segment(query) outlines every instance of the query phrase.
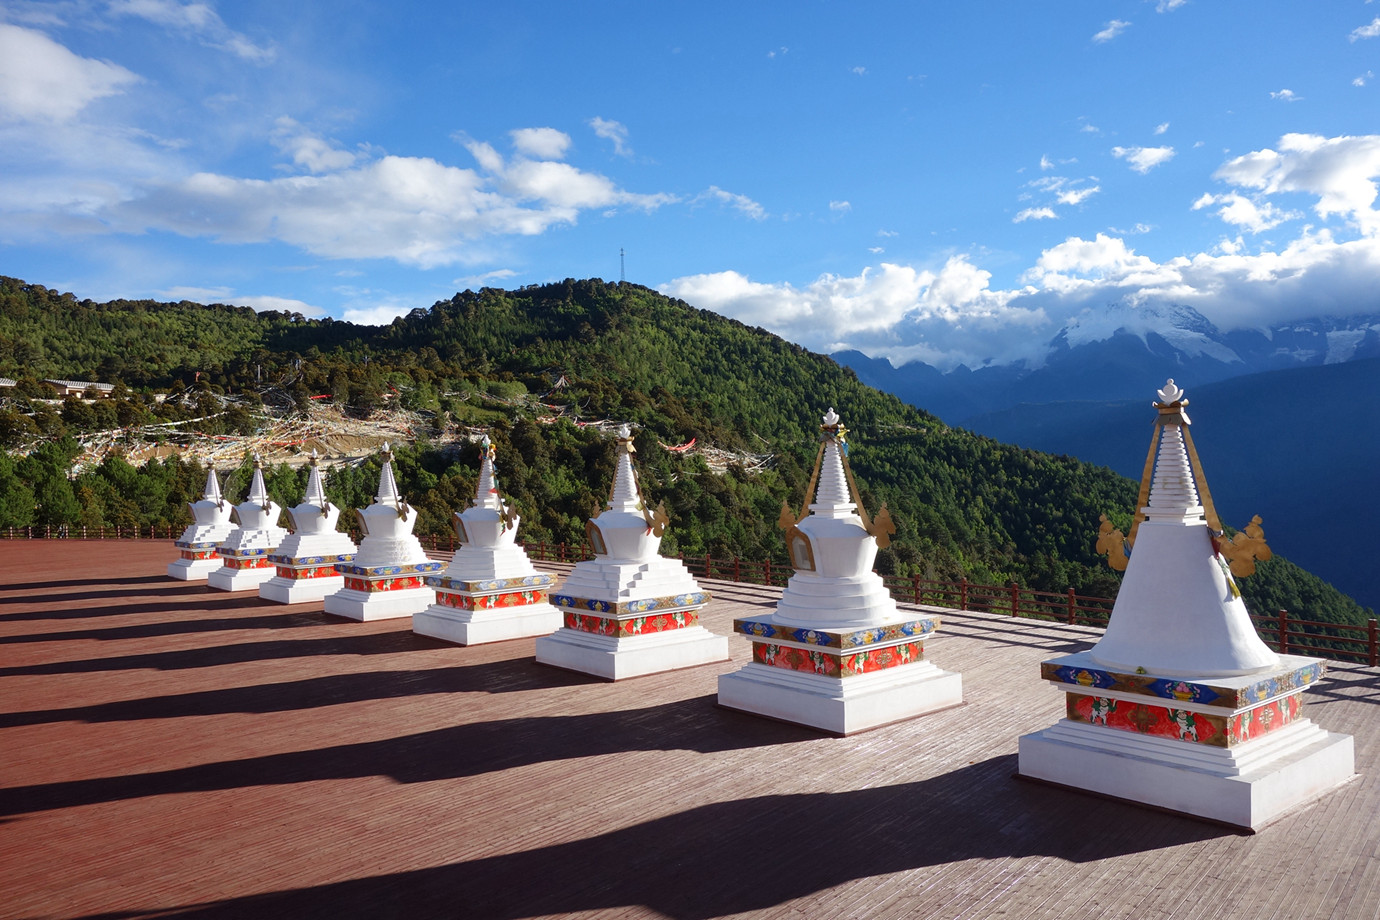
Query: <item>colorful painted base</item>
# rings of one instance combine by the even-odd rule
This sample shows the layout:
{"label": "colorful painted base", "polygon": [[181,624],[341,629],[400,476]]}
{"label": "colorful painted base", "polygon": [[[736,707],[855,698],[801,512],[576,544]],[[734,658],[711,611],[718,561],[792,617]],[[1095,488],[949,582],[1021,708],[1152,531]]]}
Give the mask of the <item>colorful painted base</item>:
{"label": "colorful painted base", "polygon": [[464,581],[443,576],[426,578],[428,586],[435,590],[435,603],[413,616],[413,631],[418,634],[464,645],[473,645],[519,638],[548,635],[562,625],[562,612],[548,602],[548,590],[554,578],[546,573],[514,578]]}
{"label": "colorful painted base", "polygon": [[276,603],[292,604],[319,601],[345,587],[345,578],[335,568],[336,562],[351,562],[354,554],[336,554],[325,556],[304,556],[296,557],[276,555],[268,557],[275,568],[275,575],[260,586],[259,597]]}
{"label": "colorful painted base", "polygon": [[168,576],[175,579],[187,581],[201,581],[206,579],[210,573],[221,567],[223,562],[217,553],[218,544],[211,542],[185,542],[180,540],[175,542],[179,552],[179,559],[169,564],[167,571]]}
{"label": "colorful painted base", "polygon": [[1281,656],[1281,668],[1262,673],[1225,678],[1189,679],[1112,671],[1098,665],[1087,651],[1043,662],[1043,676],[1066,694],[1066,718],[1045,730],[1019,739],[1019,775],[1192,815],[1242,828],[1257,829],[1289,810],[1319,796],[1354,776],[1354,750],[1351,736],[1327,732],[1302,715],[1302,692],[1323,674],[1320,660],[1296,656]]}
{"label": "colorful painted base", "polygon": [[896,613],[870,626],[804,626],[794,622],[779,622],[775,615],[734,620],[734,630],[752,641],[752,664],[719,678],[719,705],[844,735],[954,706],[962,702],[961,674],[944,671],[924,659],[923,642],[941,625],[938,616]]}
{"label": "colorful painted base", "polygon": [[207,586],[213,589],[233,592],[255,590],[275,575],[275,569],[267,556],[273,552],[272,548],[238,551],[222,548],[218,551],[223,565],[207,575]]}
{"label": "colorful painted base", "polygon": [[323,612],[361,621],[407,617],[425,610],[434,599],[434,592],[426,586],[426,578],[444,567],[439,561],[413,564],[366,566],[349,563],[338,563],[335,568],[344,578],[345,588],[323,598]]}
{"label": "colorful painted base", "polygon": [[615,680],[695,666],[729,659],[727,637],[715,635],[698,624],[698,610],[711,599],[709,594],[698,590],[663,597],[606,601],[555,594],[551,599],[561,610],[564,624],[555,633],[536,640],[537,662]]}

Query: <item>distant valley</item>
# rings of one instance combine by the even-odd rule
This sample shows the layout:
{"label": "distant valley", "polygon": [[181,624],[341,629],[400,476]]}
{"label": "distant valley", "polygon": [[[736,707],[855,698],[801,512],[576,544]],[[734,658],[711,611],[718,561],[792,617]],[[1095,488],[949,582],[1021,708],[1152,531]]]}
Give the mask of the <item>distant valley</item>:
{"label": "distant valley", "polygon": [[[1260,513],[1271,546],[1371,607],[1380,607],[1380,575],[1360,541],[1342,535],[1362,530],[1380,514],[1374,479],[1380,452],[1380,315],[1294,323],[1267,331],[1220,334],[1199,315],[1183,308],[1152,316],[1159,329],[1121,325],[1111,330],[1068,329],[1055,338],[1048,363],[1038,369],[999,367],[943,373],[922,364],[899,367],[852,352],[833,355],[869,384],[892,393],[955,424],[1002,441],[1100,464],[1138,480],[1144,463],[1154,416],[1150,406],[1156,388],[1171,376],[1188,390],[1195,437],[1223,523],[1238,528]],[[1112,311],[1106,324],[1125,318]]]}

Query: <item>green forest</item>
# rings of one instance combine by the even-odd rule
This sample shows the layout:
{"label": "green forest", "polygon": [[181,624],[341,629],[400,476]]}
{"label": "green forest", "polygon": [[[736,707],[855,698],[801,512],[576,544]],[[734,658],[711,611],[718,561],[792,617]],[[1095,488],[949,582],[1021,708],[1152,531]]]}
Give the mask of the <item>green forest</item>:
{"label": "green forest", "polygon": [[[461,293],[378,328],[232,306],[126,301],[99,303],[0,277],[0,374],[19,382],[0,403],[0,528],[40,525],[182,526],[205,481],[205,468],[175,457],[135,467],[117,455],[71,477],[81,434],[190,420],[204,436],[254,432],[265,416],[303,413],[313,398],[324,398],[361,419],[399,406],[426,419],[429,432],[398,448],[394,468],[407,499],[421,510],[419,533],[448,534],[450,514],[467,506],[476,485],[478,446],[441,439],[456,426],[487,431],[496,444],[500,483],[523,516],[522,540],[580,543],[584,522],[606,498],[614,464],[613,439],[572,419],[612,419],[634,425],[642,487],[672,515],[663,551],[786,561],[776,522],[783,500],[801,506],[824,410],[835,407],[849,429],[850,459],[869,510],[886,501],[899,532],[877,559],[881,573],[1005,584],[1099,596],[1115,595],[1119,579],[1093,551],[1100,513],[1128,527],[1137,485],[1107,469],[1007,445],[956,428],[859,382],[853,372],[773,335],[631,284],[589,280]],[[1281,609],[1328,622],[1362,623],[1371,612],[1285,560],[1276,557],[1241,585],[1253,612]],[[367,505],[377,485],[378,461],[331,469],[326,491],[343,508]],[[731,463],[725,473],[712,472],[702,457],[665,451],[691,440],[745,456],[771,454],[767,468]],[[114,399],[52,401],[43,377],[116,383]],[[278,465],[267,472],[268,489],[284,507],[301,501],[306,471]],[[251,468],[247,456],[224,483],[227,498],[243,497]]]}

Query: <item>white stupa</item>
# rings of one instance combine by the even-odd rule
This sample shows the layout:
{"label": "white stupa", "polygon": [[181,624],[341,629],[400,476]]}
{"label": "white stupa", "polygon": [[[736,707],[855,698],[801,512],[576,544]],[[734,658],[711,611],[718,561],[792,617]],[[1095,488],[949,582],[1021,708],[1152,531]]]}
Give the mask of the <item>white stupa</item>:
{"label": "white stupa", "polygon": [[536,639],[536,661],[614,680],[728,659],[727,638],[711,633],[698,624],[698,612],[710,599],[681,562],[658,555],[661,538],[668,521],[663,508],[649,513],[641,496],[631,458],[634,449],[628,425],[620,429],[615,479],[606,510],[587,522],[586,531],[596,558],[578,563],[550,601],[564,612],[563,626],[551,635]]}
{"label": "white stupa", "polygon": [[479,479],[475,498],[470,507],[453,517],[460,545],[443,574],[426,578],[427,585],[435,590],[435,603],[413,616],[413,630],[418,634],[467,645],[548,634],[561,627],[562,613],[547,601],[554,576],[537,572],[522,547],[515,542],[519,519],[502,497],[494,475],[494,447],[486,435],[482,443]]}
{"label": "white stupa", "polygon": [[389,444],[384,443],[379,487],[374,501],[368,508],[356,510],[363,536],[354,560],[336,564],[335,569],[344,576],[344,588],[325,597],[323,607],[325,612],[363,621],[409,616],[426,608],[433,599],[433,593],[425,584],[426,576],[441,569],[443,564],[429,560],[413,531],[419,512],[404,501],[398,492],[391,463],[392,453]]}
{"label": "white stupa", "polygon": [[169,577],[181,580],[204,580],[213,571],[221,567],[222,561],[216,553],[218,545],[228,537],[234,528],[231,518],[232,506],[224,500],[213,468],[208,470],[207,479],[202,499],[188,504],[194,520],[175,543],[179,551],[179,559],[169,564],[167,571]]}
{"label": "white stupa", "polygon": [[239,524],[217,549],[224,565],[208,574],[207,585],[213,589],[229,591],[255,590],[274,575],[274,570],[268,558],[287,535],[287,530],[277,525],[283,509],[269,497],[264,481],[260,457],[254,456],[254,470],[249,492],[244,501],[234,507],[233,515]]}
{"label": "white stupa", "polygon": [[1302,692],[1323,676],[1324,662],[1315,658],[1274,653],[1258,638],[1233,576],[1253,573],[1255,559],[1269,558],[1258,520],[1230,541],[1224,538],[1191,437],[1183,391],[1171,380],[1158,393],[1156,425],[1129,540],[1104,520],[1098,547],[1125,576],[1104,636],[1091,650],[1044,661],[1041,675],[1066,694],[1066,717],[1050,728],[1019,739],[1019,775],[1254,829],[1353,777],[1353,738],[1323,730],[1302,715]]}
{"label": "white stupa", "polygon": [[878,548],[887,544],[894,529],[884,505],[874,520],[867,521],[846,461],[846,431],[832,407],[823,419],[822,438],[810,487],[819,484],[807,515],[798,516],[783,506],[782,523],[794,571],[773,614],[735,620],[734,629],[752,641],[752,662],[740,670],[719,676],[718,701],[721,705],[841,734],[849,734],[962,703],[962,675],[942,670],[924,658],[924,640],[941,624],[935,607],[901,613],[873,566]]}
{"label": "white stupa", "polygon": [[259,587],[260,598],[290,604],[321,600],[344,587],[344,577],[335,569],[336,563],[348,563],[354,560],[357,548],[349,536],[337,529],[340,510],[326,498],[317,452],[313,449],[310,459],[310,472],[303,502],[287,511],[293,531],[268,558],[275,568],[275,576]]}

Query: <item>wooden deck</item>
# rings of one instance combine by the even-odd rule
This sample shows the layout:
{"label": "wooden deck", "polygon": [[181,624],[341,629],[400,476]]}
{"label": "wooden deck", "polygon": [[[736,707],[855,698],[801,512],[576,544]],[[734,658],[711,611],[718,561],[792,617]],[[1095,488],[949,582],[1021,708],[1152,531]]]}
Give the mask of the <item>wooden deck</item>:
{"label": "wooden deck", "polygon": [[[165,578],[175,550],[166,542],[0,542],[0,917],[526,917],[1039,918],[1339,918],[1380,917],[1380,792],[1372,766],[1380,739],[1380,671],[1337,664],[1306,710],[1326,728],[1355,735],[1358,779],[1250,837],[1200,822],[1013,779],[1018,736],[1059,719],[1063,699],[1038,677],[1040,659],[1088,646],[1092,630],[974,613],[951,613],[926,652],[939,666],[964,674],[965,706],[842,739],[717,708],[716,677],[747,661],[747,641],[731,639],[733,662],[610,684],[534,664],[532,639],[464,649],[414,635],[407,620],[363,624],[325,616],[316,605],[280,606]],[[734,614],[771,608],[778,590],[708,581],[715,598],[702,619],[724,635]]]}

